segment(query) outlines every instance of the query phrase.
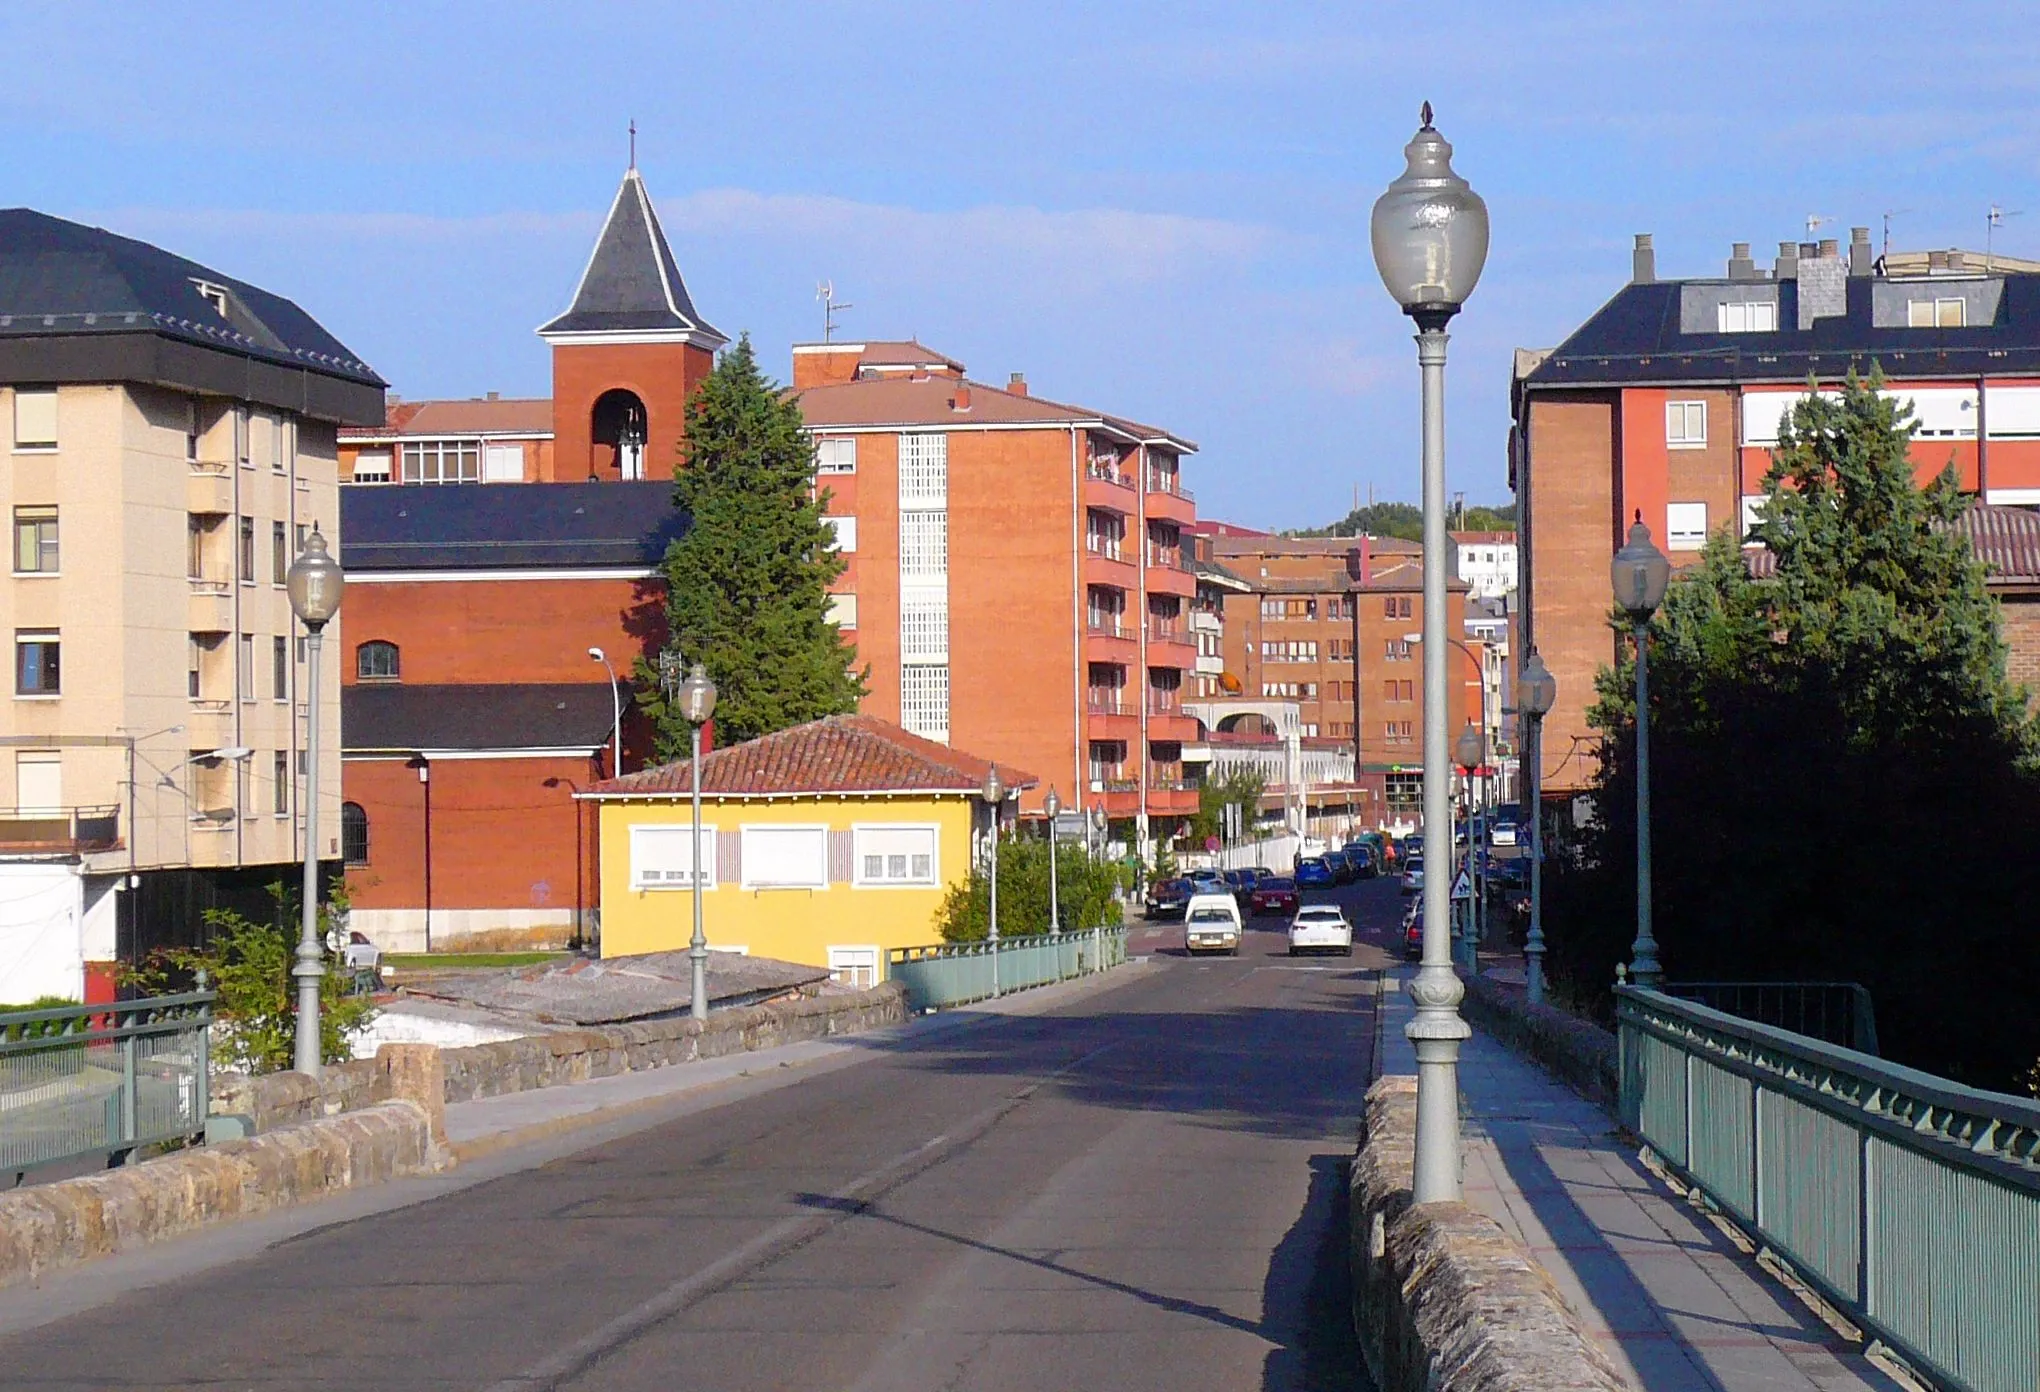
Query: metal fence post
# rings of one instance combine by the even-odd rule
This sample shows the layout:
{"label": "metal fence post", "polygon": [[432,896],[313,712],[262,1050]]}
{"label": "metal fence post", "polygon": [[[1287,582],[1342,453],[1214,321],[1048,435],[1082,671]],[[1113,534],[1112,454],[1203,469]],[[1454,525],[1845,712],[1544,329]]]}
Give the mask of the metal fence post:
{"label": "metal fence post", "polygon": [[121,1040],[122,1060],[122,1100],[121,1115],[122,1131],[120,1140],[131,1147],[138,1136],[136,1085],[135,1036],[129,1034]]}

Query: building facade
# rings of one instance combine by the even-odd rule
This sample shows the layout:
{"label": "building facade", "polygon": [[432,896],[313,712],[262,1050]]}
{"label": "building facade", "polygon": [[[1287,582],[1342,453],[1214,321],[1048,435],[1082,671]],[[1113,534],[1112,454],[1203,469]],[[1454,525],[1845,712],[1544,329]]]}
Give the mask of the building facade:
{"label": "building facade", "polygon": [[1615,659],[1607,561],[1639,515],[1678,566],[1692,563],[1709,535],[1724,528],[1743,533],[1753,521],[1782,423],[1809,386],[1829,392],[1849,373],[1882,369],[1887,394],[1910,405],[1918,425],[1911,453],[1922,483],[1952,466],[1961,489],[1991,505],[2040,506],[2040,276],[1951,252],[1879,262],[1865,228],[1855,228],[1846,252],[1835,240],[1782,244],[1772,268],[1758,268],[1746,244],[1735,244],[1724,276],[1659,281],[1649,237],[1638,237],[1631,281],[1555,350],[1518,352],[1513,387],[1512,478],[1520,500],[1522,643],[1536,647],[1558,681],[1557,704],[1545,722],[1543,784],[1557,792],[1585,787],[1597,773],[1599,736],[1586,725],[1596,673]]}
{"label": "building facade", "polygon": [[[10,428],[7,488],[14,558],[0,604],[13,637],[14,677],[0,772],[0,999],[111,999],[116,966],[164,945],[201,942],[205,909],[227,906],[262,917],[276,911],[266,886],[294,880],[308,830],[321,859],[339,859],[338,743],[321,741],[321,807],[304,806],[307,645],[286,598],[285,573],[315,525],[334,538],[338,527],[336,431],[383,418],[382,380],[292,301],[143,243],[21,209],[0,212],[0,417]],[[323,729],[338,728],[337,681],[321,693]],[[327,628],[330,649],[345,630],[345,614]]]}
{"label": "building facade", "polygon": [[1477,599],[1495,599],[1516,593],[1518,585],[1518,553],[1516,533],[1509,531],[1479,532],[1454,531],[1450,534],[1456,553],[1457,575],[1467,584],[1470,594]]}
{"label": "building facade", "polygon": [[1190,618],[1197,584],[1185,556],[1184,532],[1196,515],[1180,467],[1195,445],[1154,427],[1036,397],[1017,375],[1002,389],[969,380],[959,364],[916,343],[814,343],[794,348],[793,390],[818,445],[818,476],[847,566],[836,587],[835,614],[870,674],[865,711],[931,740],[960,744],[1041,773],[1022,805],[1032,815],[1051,785],[1072,810],[1103,808],[1123,838],[1144,844],[1195,814],[1198,796],[1183,766],[1183,746],[1197,738],[1198,724],[1181,710],[1198,662]]}

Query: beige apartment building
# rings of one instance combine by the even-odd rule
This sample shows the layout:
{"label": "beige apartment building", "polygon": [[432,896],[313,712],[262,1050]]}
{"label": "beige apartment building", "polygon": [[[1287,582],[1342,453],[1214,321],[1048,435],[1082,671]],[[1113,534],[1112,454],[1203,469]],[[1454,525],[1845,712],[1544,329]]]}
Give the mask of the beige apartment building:
{"label": "beige apartment building", "polygon": [[[0,625],[13,637],[13,682],[0,749],[0,1003],[51,995],[110,1000],[117,967],[163,945],[198,941],[207,908],[265,912],[268,884],[290,878],[305,837],[306,644],[286,599],[285,572],[315,524],[338,551],[337,429],[382,417],[382,380],[293,303],[148,245],[23,209],[0,212],[0,421],[8,448],[3,494],[12,536],[11,570],[0,590]],[[337,658],[330,658],[321,695],[320,804],[314,841],[322,859],[341,860]],[[344,613],[328,631],[327,652],[337,654]]]}

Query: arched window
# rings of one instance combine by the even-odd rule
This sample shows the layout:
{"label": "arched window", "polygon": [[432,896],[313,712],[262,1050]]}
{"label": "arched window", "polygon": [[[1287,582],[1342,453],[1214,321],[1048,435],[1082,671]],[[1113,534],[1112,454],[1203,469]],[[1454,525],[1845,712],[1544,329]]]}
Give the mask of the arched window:
{"label": "arched window", "polygon": [[364,809],[358,803],[344,802],[341,811],[341,837],[343,860],[348,865],[365,865],[369,859],[369,823]]}
{"label": "arched window", "polygon": [[360,644],[357,648],[357,677],[361,680],[379,680],[394,681],[400,679],[400,653],[397,645],[383,640],[374,640]]}
{"label": "arched window", "polygon": [[590,471],[598,471],[603,464],[613,463],[618,477],[628,480],[645,478],[646,412],[643,403],[635,393],[623,388],[615,388],[604,393],[596,400],[591,413],[591,441],[596,448]]}

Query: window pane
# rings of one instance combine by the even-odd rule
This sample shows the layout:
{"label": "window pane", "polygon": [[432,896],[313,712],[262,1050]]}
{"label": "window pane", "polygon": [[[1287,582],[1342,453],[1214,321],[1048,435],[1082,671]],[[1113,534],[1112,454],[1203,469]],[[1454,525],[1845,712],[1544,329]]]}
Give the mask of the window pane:
{"label": "window pane", "polygon": [[57,443],[57,392],[53,389],[16,389],[14,396],[14,443],[16,448],[54,448]]}

